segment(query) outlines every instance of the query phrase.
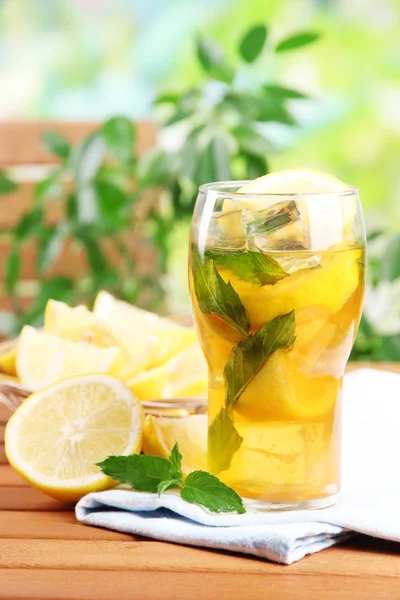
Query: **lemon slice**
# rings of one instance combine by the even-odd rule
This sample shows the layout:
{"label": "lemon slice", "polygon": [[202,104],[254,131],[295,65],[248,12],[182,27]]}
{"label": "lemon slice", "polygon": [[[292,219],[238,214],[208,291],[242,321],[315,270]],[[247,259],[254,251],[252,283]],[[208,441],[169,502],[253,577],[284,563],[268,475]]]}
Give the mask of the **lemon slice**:
{"label": "lemon slice", "polygon": [[285,420],[309,420],[324,414],[334,406],[339,392],[340,380],[332,376],[320,376],[308,377],[302,373],[291,359],[290,351],[278,350],[270,356],[262,369],[255,375],[239,398],[234,410],[247,419],[257,421],[270,420],[274,421]]}
{"label": "lemon slice", "polygon": [[242,281],[234,274],[227,270],[221,269],[220,274],[225,281],[229,280],[241,299],[252,326],[257,329],[278,315],[287,313],[293,310],[300,311],[313,305],[317,305],[325,309],[327,314],[336,312],[340,310],[358,287],[360,278],[358,260],[362,254],[360,249],[337,252],[326,255],[321,259],[320,268],[300,269],[272,286],[264,286],[255,292],[253,284]]}
{"label": "lemon slice", "polygon": [[182,470],[185,475],[194,470],[201,469],[207,470],[207,415],[193,415],[181,418],[157,417],[148,414],[145,420],[143,435],[143,449],[144,453],[168,458],[176,442],[178,442],[179,448],[182,455]]}
{"label": "lemon slice", "polygon": [[[340,243],[343,239],[343,234],[351,230],[356,212],[356,199],[347,197],[341,197],[342,192],[351,191],[351,187],[330,174],[309,169],[295,169],[271,173],[255,180],[241,187],[237,193],[250,195],[244,200],[224,200],[223,211],[235,211],[235,216],[221,226],[227,236],[235,239],[245,236],[241,218],[241,210],[250,210],[255,211],[265,209],[283,200],[290,200],[290,194],[304,195],[308,202],[297,202],[297,207],[309,233],[311,247],[319,250],[323,250]],[[286,226],[281,235],[288,235],[290,226]],[[274,194],[281,194],[281,198],[273,197]],[[299,230],[298,235],[303,237]]]}
{"label": "lemon slice", "polygon": [[208,376],[207,364],[205,360],[199,344],[195,343],[178,354],[159,367],[144,372],[131,379],[127,380],[127,384],[141,400],[162,399],[177,398],[187,396],[204,396],[207,394]]}
{"label": "lemon slice", "polygon": [[17,375],[16,366],[16,348],[10,350],[2,355],[0,357],[0,372],[14,377]]}
{"label": "lemon slice", "polygon": [[57,381],[70,377],[91,373],[104,373],[114,375],[119,375],[124,365],[123,356],[119,348],[100,348],[84,342],[76,342],[41,332],[29,326],[25,326],[20,335],[17,350],[17,372],[22,384],[32,391],[39,390]]}
{"label": "lemon slice", "polygon": [[128,352],[130,358],[132,373],[138,373],[142,370],[160,364],[175,352],[173,342],[168,350],[169,338],[166,333],[174,333],[184,328],[170,320],[130,305],[123,301],[115,299],[112,295],[105,291],[100,291],[96,299],[93,310],[95,315],[108,326],[112,334],[123,348]]}
{"label": "lemon slice", "polygon": [[75,502],[87,493],[114,487],[116,483],[100,471],[96,464],[111,455],[127,455],[140,452],[144,417],[141,405],[129,389],[119,380],[106,375],[94,374],[65,380],[32,395],[22,403],[7,424],[5,435],[5,447],[7,458],[14,469],[31,484],[52,496],[68,502]]}
{"label": "lemon slice", "polygon": [[57,301],[50,299],[46,305],[44,317],[44,328],[46,332],[60,337],[67,338],[77,341],[83,341],[91,343],[101,347],[118,346],[117,341],[113,337],[106,324],[102,323],[96,316],[84,306],[80,305],[73,308],[62,302]]}

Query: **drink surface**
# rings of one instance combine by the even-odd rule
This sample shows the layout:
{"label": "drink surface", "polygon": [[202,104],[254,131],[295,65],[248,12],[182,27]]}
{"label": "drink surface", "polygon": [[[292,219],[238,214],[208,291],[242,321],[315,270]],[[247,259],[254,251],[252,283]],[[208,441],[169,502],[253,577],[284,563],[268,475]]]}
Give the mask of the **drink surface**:
{"label": "drink surface", "polygon": [[209,367],[209,469],[245,497],[271,502],[299,502],[333,496],[338,490],[340,462],[341,398],[343,372],[353,344],[361,313],[364,290],[364,249],[360,246],[342,243],[320,252],[298,249],[288,251],[241,248],[220,250],[210,243],[200,250],[194,238],[191,247],[190,285],[195,319],[200,339]]}

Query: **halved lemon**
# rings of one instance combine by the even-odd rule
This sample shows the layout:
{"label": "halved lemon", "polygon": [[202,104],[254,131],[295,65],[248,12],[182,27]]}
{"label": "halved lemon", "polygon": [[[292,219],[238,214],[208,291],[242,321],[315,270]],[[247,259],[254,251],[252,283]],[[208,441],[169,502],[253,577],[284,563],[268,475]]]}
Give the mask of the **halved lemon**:
{"label": "halved lemon", "polygon": [[140,452],[144,417],[140,403],[126,385],[114,377],[98,374],[94,374],[65,380],[32,395],[22,403],[7,424],[5,435],[5,450],[9,462],[18,473],[35,487],[62,501],[75,502],[87,493],[114,487],[117,483],[102,473],[96,464],[111,455],[127,455]]}
{"label": "halved lemon", "polygon": [[[225,200],[223,206],[223,212],[235,212],[232,216],[221,219],[221,228],[228,237],[235,239],[246,237],[242,221],[242,210],[249,210],[254,211],[266,209],[283,200],[290,200],[293,193],[299,195],[297,207],[300,212],[302,221],[307,227],[312,248],[322,250],[339,243],[343,240],[343,234],[351,230],[356,212],[356,199],[351,197],[342,197],[342,192],[350,192],[352,188],[335,177],[329,174],[311,169],[294,169],[272,173],[256,179],[237,190],[239,194],[248,194],[247,198],[243,200]],[[294,223],[283,230],[287,239],[289,233],[294,236],[298,224]],[[300,240],[304,235],[299,226],[298,235]],[[277,231],[272,237],[281,235]],[[273,196],[278,193],[280,197]],[[303,201],[300,196],[304,195]],[[307,196],[307,202],[304,201]]]}
{"label": "halved lemon", "polygon": [[39,331],[32,327],[25,326],[20,335],[17,350],[17,370],[21,383],[29,389],[34,391],[39,390],[60,380],[66,378],[96,372],[119,376],[124,365],[124,358],[120,349],[115,347],[101,348],[85,342],[76,342]]}
{"label": "halved lemon", "polygon": [[207,394],[208,376],[207,364],[205,360],[199,344],[195,343],[178,354],[159,367],[144,372],[131,379],[127,380],[127,384],[141,400],[177,398],[187,396],[204,396]]}
{"label": "halved lemon", "polygon": [[306,377],[291,359],[290,351],[278,350],[270,356],[262,369],[255,375],[239,398],[234,410],[239,414],[250,420],[258,421],[269,420],[277,421],[284,420],[290,420],[299,421],[312,419],[326,413],[334,406],[337,399],[340,387],[340,380],[332,376],[320,376]]}
{"label": "halved lemon", "polygon": [[[168,319],[135,307],[123,301],[118,300],[106,291],[100,291],[96,299],[93,310],[95,315],[108,326],[112,334],[123,348],[128,352],[133,373],[139,373],[141,370],[159,365],[173,354],[175,350],[174,344],[169,342],[173,339],[173,335],[184,328]],[[184,346],[186,332],[181,339]],[[171,333],[171,339],[167,334]]]}
{"label": "halved lemon", "polygon": [[159,417],[148,415],[145,420],[143,435],[143,449],[144,453],[168,458],[176,442],[182,455],[182,470],[185,475],[194,470],[201,469],[207,470],[207,415],[193,415],[181,418]]}

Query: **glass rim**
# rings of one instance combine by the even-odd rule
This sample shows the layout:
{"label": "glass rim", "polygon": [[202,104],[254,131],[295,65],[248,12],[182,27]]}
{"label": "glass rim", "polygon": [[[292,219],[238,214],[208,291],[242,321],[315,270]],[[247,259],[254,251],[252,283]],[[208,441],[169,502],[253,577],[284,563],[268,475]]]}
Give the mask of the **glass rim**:
{"label": "glass rim", "polygon": [[319,196],[341,198],[357,195],[358,198],[358,188],[347,184],[348,188],[340,191],[314,192],[290,193],[286,192],[272,193],[240,193],[232,191],[228,188],[237,187],[241,187],[254,181],[255,180],[227,180],[225,181],[219,181],[202,184],[199,187],[199,191],[203,193],[208,193],[213,192],[217,197],[226,198],[228,195],[230,199],[243,201],[243,199],[251,197],[256,198],[275,198],[277,201],[285,199],[304,199],[308,197],[315,197]]}

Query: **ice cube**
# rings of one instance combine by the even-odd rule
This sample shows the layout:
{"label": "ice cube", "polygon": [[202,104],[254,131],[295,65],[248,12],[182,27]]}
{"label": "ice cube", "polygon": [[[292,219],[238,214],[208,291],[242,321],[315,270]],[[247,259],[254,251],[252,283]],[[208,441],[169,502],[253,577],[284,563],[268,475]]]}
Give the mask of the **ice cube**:
{"label": "ice cube", "polygon": [[225,252],[242,250],[246,250],[245,242],[246,238],[244,228],[242,224],[241,211],[234,211],[230,212],[216,212],[211,215],[210,219],[201,219],[197,227],[198,242],[199,248],[201,252],[208,248],[216,251],[220,250]]}

